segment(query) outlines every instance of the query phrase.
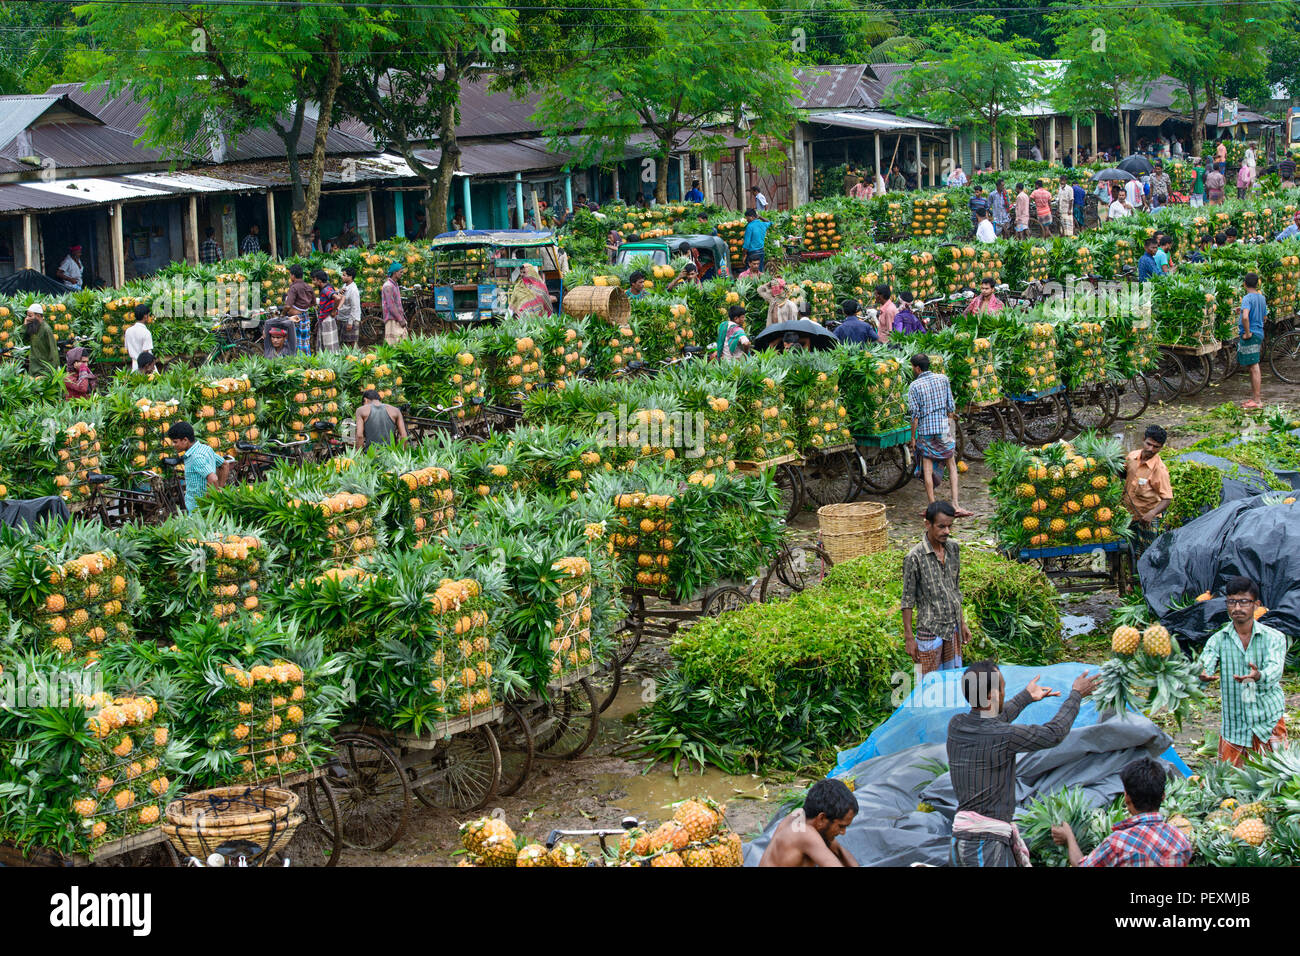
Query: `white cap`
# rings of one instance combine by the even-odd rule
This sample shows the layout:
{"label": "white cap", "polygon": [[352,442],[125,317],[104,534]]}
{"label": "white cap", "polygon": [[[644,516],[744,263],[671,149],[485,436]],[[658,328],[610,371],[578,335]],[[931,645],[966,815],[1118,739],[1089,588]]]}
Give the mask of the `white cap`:
{"label": "white cap", "polygon": [[29,305],[26,312],[32,313],[43,314],[44,309],[41,303],[37,302]]}

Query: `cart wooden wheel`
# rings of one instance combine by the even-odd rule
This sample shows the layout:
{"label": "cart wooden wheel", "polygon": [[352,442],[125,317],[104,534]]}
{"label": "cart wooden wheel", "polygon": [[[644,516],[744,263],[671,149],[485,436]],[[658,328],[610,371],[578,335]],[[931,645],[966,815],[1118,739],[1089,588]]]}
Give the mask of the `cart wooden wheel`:
{"label": "cart wooden wheel", "polygon": [[489,726],[481,725],[446,739],[433,751],[427,769],[411,764],[411,754],[405,754],[412,792],[426,806],[466,812],[483,809],[496,793],[501,774],[502,760],[497,738]]}
{"label": "cart wooden wheel", "polygon": [[1096,383],[1071,392],[1068,407],[1069,423],[1078,432],[1104,428],[1115,419],[1114,411],[1118,403],[1118,397],[1109,383]]}
{"label": "cart wooden wheel", "polygon": [[607,660],[598,666],[594,674],[589,678],[596,693],[601,714],[610,707],[617,697],[622,683],[622,662],[617,648],[610,653]]}
{"label": "cart wooden wheel", "polygon": [[760,589],[760,602],[765,603],[783,596],[788,592],[796,593],[823,580],[832,563],[828,553],[819,546],[812,544],[799,544],[785,548],[764,576]]}
{"label": "cart wooden wheel", "polygon": [[1182,383],[1182,395],[1189,397],[1197,394],[1208,385],[1211,377],[1211,369],[1210,358],[1207,354],[1197,356],[1181,356],[1184,372]]}
{"label": "cart wooden wheel", "polygon": [[1236,342],[1224,342],[1218,351],[1210,355],[1211,367],[1211,381],[1217,383],[1225,381],[1237,373],[1240,367],[1237,361],[1237,355]]}
{"label": "cart wooden wheel", "polygon": [[646,621],[646,609],[644,595],[636,594],[631,597],[622,630],[616,635],[620,641],[617,650],[621,666],[627,664],[642,640]]}
{"label": "cart wooden wheel", "polygon": [[[1285,383],[1294,384],[1300,382],[1300,330],[1289,330],[1273,338],[1268,353],[1269,366],[1275,376]],[[1235,343],[1232,352],[1232,368],[1237,369]]]}
{"label": "cart wooden wheel", "polygon": [[794,520],[802,510],[804,493],[804,489],[799,469],[789,464],[781,464],[775,469],[774,478],[778,491],[786,523]]}
{"label": "cart wooden wheel", "polygon": [[539,722],[537,749],[551,757],[562,759],[573,759],[585,752],[595,740],[599,723],[599,710],[594,690],[587,678],[583,679],[556,695],[543,706],[543,719]]}
{"label": "cart wooden wheel", "polygon": [[497,791],[498,796],[511,796],[520,789],[530,773],[536,754],[535,740],[531,726],[523,711],[508,700],[504,705],[504,714],[495,731],[501,758],[501,773]]}
{"label": "cart wooden wheel", "polygon": [[411,797],[406,775],[398,758],[388,745],[366,733],[343,733],[335,736],[335,748],[341,774],[331,781],[340,814],[340,825],[344,845],[352,849],[379,851],[390,849],[403,833],[410,813]]}
{"label": "cart wooden wheel", "polygon": [[1179,356],[1167,348],[1161,347],[1158,351],[1157,365],[1149,376],[1153,401],[1168,402],[1182,393],[1184,373],[1183,364]]}
{"label": "cart wooden wheel", "polygon": [[1059,439],[1065,430],[1067,423],[1065,404],[1060,393],[1056,393],[1022,405],[1021,411],[1024,421],[1024,430],[1025,438],[1028,443],[1037,445],[1048,444]]}
{"label": "cart wooden wheel", "polygon": [[960,419],[960,424],[964,434],[964,457],[982,462],[986,448],[996,441],[1004,440],[1007,436],[1006,424],[999,408],[991,407],[976,410]]}
{"label": "cart wooden wheel", "polygon": [[861,467],[854,464],[853,459],[859,456],[855,449],[814,456],[802,470],[803,484],[808,497],[816,506],[851,502],[857,490]]}
{"label": "cart wooden wheel", "polygon": [[1118,404],[1115,418],[1120,421],[1134,421],[1144,412],[1150,403],[1152,394],[1151,383],[1145,374],[1139,373],[1116,386]]}
{"label": "cart wooden wheel", "polygon": [[861,472],[859,476],[859,494],[863,491],[879,494],[889,494],[906,484],[911,474],[909,456],[902,445],[883,449],[867,449],[857,460]]}
{"label": "cart wooden wheel", "polygon": [[169,839],[127,852],[93,860],[93,867],[129,867],[133,868],[150,867],[178,867],[182,864],[180,858]]}
{"label": "cart wooden wheel", "polygon": [[1009,402],[999,409],[1005,425],[1007,440],[1020,443],[1024,443],[1024,418],[1018,403]]}
{"label": "cart wooden wheel", "polygon": [[344,846],[337,798],[327,776],[313,779],[293,787],[300,799],[298,808],[304,819],[288,844],[283,850],[268,857],[265,866],[283,866],[286,859],[291,867],[332,867],[338,865]]}
{"label": "cart wooden wheel", "polygon": [[728,586],[716,589],[706,596],[702,603],[701,615],[715,618],[727,611],[733,611],[753,602],[750,596],[740,588]]}

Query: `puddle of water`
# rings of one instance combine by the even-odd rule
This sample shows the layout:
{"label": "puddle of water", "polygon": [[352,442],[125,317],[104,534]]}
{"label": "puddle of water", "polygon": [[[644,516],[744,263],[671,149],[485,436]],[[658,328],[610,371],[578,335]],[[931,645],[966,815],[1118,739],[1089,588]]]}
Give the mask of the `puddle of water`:
{"label": "puddle of water", "polygon": [[653,701],[653,693],[654,683],[651,679],[637,672],[624,671],[620,690],[612,703],[601,715],[602,722],[619,720],[651,705]]}
{"label": "puddle of water", "polygon": [[786,789],[782,786],[770,784],[762,778],[754,775],[732,776],[709,766],[702,772],[685,772],[675,778],[670,772],[635,773],[630,775],[602,774],[595,776],[597,792],[610,792],[609,802],[624,812],[643,819],[660,821],[670,817],[672,804],[697,796],[707,796],[727,807],[727,819],[733,828],[743,833],[760,829],[770,816]]}
{"label": "puddle of water", "polygon": [[1096,628],[1096,619],[1090,615],[1062,615],[1063,634],[1067,639],[1089,633]]}

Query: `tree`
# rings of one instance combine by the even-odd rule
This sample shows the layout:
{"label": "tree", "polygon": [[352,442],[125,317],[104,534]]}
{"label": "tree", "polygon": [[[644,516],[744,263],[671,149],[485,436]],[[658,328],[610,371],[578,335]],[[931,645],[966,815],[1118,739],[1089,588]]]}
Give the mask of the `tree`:
{"label": "tree", "polygon": [[1128,100],[1140,97],[1145,87],[1159,76],[1165,59],[1160,52],[1160,44],[1172,44],[1181,27],[1160,8],[1139,4],[1129,7],[1108,4],[1103,6],[1074,8],[1049,18],[1056,34],[1058,56],[1067,62],[1051,99],[1058,110],[1075,114],[1094,111],[1113,113],[1119,126],[1121,150],[1129,153],[1129,138],[1122,105]]}
{"label": "tree", "polygon": [[655,180],[658,202],[667,201],[667,170],[673,150],[689,140],[691,149],[715,157],[725,147],[724,123],[742,111],[750,142],[787,142],[793,118],[793,101],[797,91],[789,64],[790,46],[775,40],[770,20],[751,0],[741,0],[741,6],[725,0],[702,0],[690,9],[629,7],[623,31],[646,38],[634,49],[618,44],[595,44],[574,58],[571,68],[553,75],[546,84],[536,115],[555,149],[575,153],[575,161],[591,163],[621,159],[644,129],[653,141],[647,151],[658,165],[643,167],[643,180]]}
{"label": "tree", "polygon": [[[150,103],[144,117],[145,141],[180,158],[194,142],[207,146],[216,135],[223,135],[233,142],[252,129],[271,129],[283,143],[291,182],[294,247],[298,254],[308,254],[324,176],[326,136],[334,120],[334,103],[342,78],[344,51],[363,50],[376,27],[365,9],[319,0],[302,0],[277,6],[209,4],[143,6],[136,3],[93,3],[77,9],[100,44],[130,52],[113,56],[95,77],[117,94],[127,89]],[[316,129],[304,179],[299,153],[308,103],[316,106]]]}
{"label": "tree", "polygon": [[102,56],[91,51],[78,39],[76,19],[67,4],[46,2],[0,3],[0,30],[6,41],[0,49],[0,94],[42,93],[54,83],[81,81],[93,72],[93,66]]}
{"label": "tree", "polygon": [[[457,136],[461,83],[482,77],[516,40],[516,13],[490,0],[475,6],[405,1],[387,4],[377,18],[381,28],[372,38],[372,45],[365,56],[351,58],[340,93],[342,110],[370,125],[377,135],[399,154],[428,187],[425,203],[429,228],[439,230],[447,220],[447,210],[455,171],[459,168],[460,154]],[[420,157],[423,145],[437,143],[440,157],[435,167]]]}
{"label": "tree", "polygon": [[963,0],[959,5],[949,0],[880,0],[884,7],[897,13],[901,30],[911,36],[927,36],[932,25],[947,29],[957,27],[974,16],[995,14],[997,27],[988,35],[992,39],[1002,41],[1020,38],[1030,41],[1033,45],[1029,52],[1031,58],[1051,56],[1052,44],[1042,12],[1044,5],[1043,0]]}
{"label": "tree", "polygon": [[904,62],[912,60],[923,47],[922,42],[901,32],[897,17],[886,8],[845,0],[766,0],[780,41],[790,44],[795,62],[810,65]]}
{"label": "tree", "polygon": [[999,164],[999,144],[1001,136],[1014,130],[1016,113],[1032,99],[1033,79],[1023,63],[1034,47],[1031,41],[1021,38],[996,40],[1003,22],[988,16],[978,16],[960,27],[933,25],[929,28],[928,61],[919,63],[900,76],[885,99],[885,106],[947,124],[983,126],[986,130],[995,166]]}

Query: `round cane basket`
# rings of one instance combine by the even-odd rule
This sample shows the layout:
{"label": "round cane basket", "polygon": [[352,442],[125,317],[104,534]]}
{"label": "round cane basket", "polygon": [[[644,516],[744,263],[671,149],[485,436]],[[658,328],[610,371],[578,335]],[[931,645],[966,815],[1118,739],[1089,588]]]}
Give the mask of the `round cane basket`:
{"label": "round cane basket", "polygon": [[260,860],[283,850],[305,818],[297,811],[299,799],[294,792],[282,788],[245,786],[217,788],[184,796],[168,805],[161,828],[180,854],[205,860],[223,844],[233,841],[247,841],[261,848]]}
{"label": "round cane basket", "polygon": [[570,290],[565,290],[563,297],[563,310],[566,315],[580,317],[595,314],[615,323],[625,323],[630,320],[631,313],[630,302],[625,292],[619,286],[580,286]]}
{"label": "round cane basket", "polygon": [[888,538],[888,525],[885,514],[885,505],[877,502],[853,502],[845,504],[832,504],[820,507],[817,511],[822,544],[833,563],[837,564],[855,557],[880,551],[886,547]]}

